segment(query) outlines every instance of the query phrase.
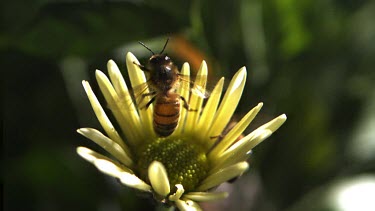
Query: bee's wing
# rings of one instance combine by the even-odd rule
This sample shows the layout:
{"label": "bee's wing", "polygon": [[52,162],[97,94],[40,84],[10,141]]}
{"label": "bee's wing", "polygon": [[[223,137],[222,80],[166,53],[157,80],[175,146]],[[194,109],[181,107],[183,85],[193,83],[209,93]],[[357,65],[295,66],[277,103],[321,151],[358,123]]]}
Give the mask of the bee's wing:
{"label": "bee's wing", "polygon": [[179,74],[179,80],[186,83],[180,83],[180,88],[188,91],[197,95],[202,98],[208,98],[210,95],[210,89],[199,85],[195,84],[195,81],[207,80],[207,75],[198,75],[197,77],[193,78],[189,75],[185,75]]}

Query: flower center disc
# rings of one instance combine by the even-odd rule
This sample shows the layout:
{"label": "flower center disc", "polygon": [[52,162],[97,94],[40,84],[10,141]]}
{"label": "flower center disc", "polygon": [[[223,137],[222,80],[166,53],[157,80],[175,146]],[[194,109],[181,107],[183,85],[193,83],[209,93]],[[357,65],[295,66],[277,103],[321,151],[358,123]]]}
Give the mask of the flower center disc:
{"label": "flower center disc", "polygon": [[174,188],[175,184],[182,184],[185,190],[185,191],[194,190],[201,180],[205,178],[208,171],[208,163],[206,155],[199,145],[196,145],[181,139],[160,138],[155,141],[144,146],[138,155],[139,159],[137,163],[138,169],[142,179],[149,182],[148,175],[148,168],[151,163],[156,160],[163,164],[167,171],[171,188]]}

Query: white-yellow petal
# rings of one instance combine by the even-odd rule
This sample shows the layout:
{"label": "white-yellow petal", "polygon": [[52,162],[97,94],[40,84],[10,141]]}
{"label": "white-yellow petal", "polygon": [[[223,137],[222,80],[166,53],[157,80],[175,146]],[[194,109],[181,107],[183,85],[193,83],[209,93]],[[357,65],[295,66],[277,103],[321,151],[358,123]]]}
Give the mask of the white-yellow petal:
{"label": "white-yellow petal", "polygon": [[94,151],[88,148],[80,146],[81,147],[77,147],[76,150],[77,154],[83,158],[87,161],[93,164],[95,160],[100,159],[109,159],[107,160],[111,161],[113,160],[109,158]]}
{"label": "white-yellow petal", "polygon": [[103,161],[105,161],[111,163],[115,166],[116,166],[115,170],[123,172],[126,172],[133,173],[133,171],[117,162],[111,159],[92,150],[88,148],[84,147],[78,147],[77,149],[77,153],[83,158],[93,164],[97,167],[98,167],[96,164],[98,160]]}
{"label": "white-yellow petal", "polygon": [[225,135],[223,139],[217,144],[209,154],[209,158],[213,163],[218,158],[221,153],[234,143],[237,139],[243,132],[248,126],[255,117],[260,110],[263,105],[263,103],[259,103],[259,104],[247,113],[235,126],[235,127],[231,129],[229,133]]}
{"label": "white-yellow petal", "polygon": [[217,186],[229,180],[241,175],[248,169],[249,165],[247,162],[241,162],[223,169],[221,169],[208,176],[207,178],[202,181],[200,186],[196,189],[199,191],[204,191]]}
{"label": "white-yellow petal", "polygon": [[[219,104],[221,96],[224,83],[224,78],[221,78],[213,90],[205,106],[199,119],[198,125],[196,126],[195,131],[198,133],[207,134],[208,131],[216,113],[217,108]],[[206,139],[203,138],[202,141],[204,145],[209,144],[210,140],[209,141],[210,137],[206,137]],[[210,146],[207,146],[208,150]]]}
{"label": "white-yellow petal", "polygon": [[[176,128],[174,133],[176,134],[180,134],[184,129],[186,120],[186,116],[191,112],[188,112],[181,104],[180,117],[179,122]],[[180,96],[184,97],[184,99],[189,100],[190,88],[190,82],[185,80],[182,80],[181,79],[179,88],[177,89],[177,93],[181,95]],[[188,63],[184,63],[181,69],[181,74],[185,76],[185,77],[190,76],[190,67]]]}
{"label": "white-yellow petal", "polygon": [[[215,115],[214,120],[209,130],[207,136],[210,137],[220,136],[223,130],[230,120],[236,108],[241,97],[246,80],[246,68],[244,67],[237,72],[231,81],[222,101]],[[211,146],[214,144],[216,139],[211,139]]]}
{"label": "white-yellow petal", "polygon": [[109,60],[107,64],[108,72],[110,78],[114,88],[118,96],[119,100],[118,102],[120,110],[121,110],[126,120],[128,125],[132,125],[137,131],[139,133],[141,128],[140,123],[138,112],[135,106],[132,98],[128,88],[122,75],[117,65],[116,64],[113,60]]}
{"label": "white-yellow petal", "polygon": [[217,200],[227,198],[229,194],[226,192],[190,192],[186,194],[184,194],[184,198],[186,198],[195,201],[200,202],[204,202]]}
{"label": "white-yellow petal", "polygon": [[124,172],[121,168],[117,166],[113,163],[107,160],[102,159],[98,159],[94,161],[94,165],[102,172],[113,177],[118,177],[122,171],[123,172]]}
{"label": "white-yellow petal", "polygon": [[150,165],[148,169],[148,176],[152,187],[156,193],[162,196],[167,196],[170,192],[170,186],[168,177],[167,172],[163,164],[157,161],[153,161]]}
{"label": "white-yellow petal", "polygon": [[125,152],[123,148],[115,142],[97,130],[96,129],[88,128],[82,128],[77,130],[77,132],[86,137],[90,139],[96,143],[111,154],[117,159],[127,166],[132,166],[133,162],[130,155]]}
{"label": "white-yellow petal", "polygon": [[92,163],[96,160],[94,159],[100,159],[104,157],[106,157],[102,155],[93,151],[92,150],[85,147],[80,146],[82,147],[77,147],[76,152],[77,150],[78,155],[79,155],[83,158],[91,163]]}
{"label": "white-yellow petal", "polygon": [[283,124],[286,120],[286,116],[287,115],[283,114],[258,128],[240,140],[235,143],[222,153],[218,154],[213,164],[211,171],[215,171],[217,169],[225,167],[232,164],[236,161],[240,160],[237,158],[247,157],[246,154],[257,145],[267,138]]}
{"label": "white-yellow petal", "polygon": [[151,186],[150,186],[140,179],[133,174],[133,171],[119,164],[119,163],[85,147],[78,147],[77,152],[81,157],[93,164],[102,172],[106,174],[119,179],[124,185],[144,191],[151,192]]}
{"label": "white-yellow petal", "polygon": [[138,136],[139,132],[138,133],[139,128],[135,127],[129,127],[130,123],[130,121],[129,114],[126,113],[127,107],[125,107],[125,103],[119,98],[116,92],[111,83],[105,74],[99,70],[96,70],[96,78],[101,91],[106,100],[108,106],[111,110],[126,138],[130,143],[132,146],[136,145],[136,143],[133,143],[136,137]]}
{"label": "white-yellow petal", "polygon": [[[133,88],[134,89],[138,86],[142,85],[142,84],[146,83],[146,78],[144,72],[135,64],[140,64],[136,57],[131,53],[129,52],[126,56],[126,63],[128,71],[130,81]],[[147,108],[141,108],[143,109],[138,108],[138,112],[140,117],[142,128],[144,128],[144,137],[149,137],[147,138],[155,137],[155,135],[152,124],[153,118],[152,119],[153,110],[153,106],[151,106],[146,109]],[[144,101],[147,102],[151,99],[148,96],[144,98]],[[144,94],[149,92],[149,90],[146,85],[146,88]]]}
{"label": "white-yellow petal", "polygon": [[118,96],[121,101],[123,109],[126,114],[126,116],[129,116],[132,126],[133,124],[135,128],[140,128],[140,121],[138,113],[128,88],[122,75],[118,67],[114,61],[110,60],[109,60],[107,64],[107,66],[110,78],[114,88],[115,89]]}
{"label": "white-yellow petal", "polygon": [[122,172],[118,177],[123,184],[130,187],[138,189],[142,191],[150,192],[152,189],[153,188],[142,180],[140,179],[135,175],[130,173],[124,172]]}
{"label": "white-yellow petal", "polygon": [[287,118],[285,114],[279,116],[267,123],[261,126],[246,136],[241,140],[232,145],[226,152],[219,156],[224,156],[224,154],[231,153],[231,151],[235,149],[236,148],[242,148],[241,146],[243,142],[249,142],[243,151],[247,152],[252,149],[261,142],[265,139],[267,138],[275,131],[285,122]]}
{"label": "white-yellow petal", "polygon": [[245,161],[249,158],[251,154],[251,150],[247,151],[246,151],[244,147],[243,150],[236,151],[232,151],[232,153],[228,153],[229,156],[222,156],[215,160],[209,173],[210,174],[217,171],[220,169],[226,168],[237,163],[239,163]]}
{"label": "white-yellow petal", "polygon": [[287,117],[285,114],[283,114],[275,118],[269,122],[263,125],[257,129],[255,130],[262,129],[267,129],[271,131],[272,133],[274,132],[286,121]]}
{"label": "white-yellow petal", "polygon": [[241,158],[246,157],[246,154],[258,143],[259,143],[269,137],[272,133],[268,130],[263,130],[265,131],[257,131],[260,132],[255,135],[250,135],[246,136],[239,141],[234,144],[228,149],[218,156],[215,160],[213,164],[212,168],[210,172],[217,171],[217,169],[225,168],[229,165],[231,165],[237,161]]}
{"label": "white-yellow petal", "polygon": [[[204,96],[201,95],[205,93],[196,92],[192,91],[190,99],[188,102],[191,109],[195,110],[197,111],[190,111],[187,116],[184,131],[189,132],[193,130],[196,127],[204,99]],[[207,79],[208,70],[207,69],[207,65],[205,61],[202,61],[202,63],[197,74],[197,79],[194,83],[192,90],[196,89],[201,91],[205,90]]]}
{"label": "white-yellow petal", "polygon": [[91,88],[91,87],[87,81],[82,81],[82,83],[89,99],[91,105],[92,105],[94,112],[96,115],[100,123],[107,134],[112,140],[121,145],[124,145],[124,142],[112,124],[108,117],[105,113],[97,98],[93,92]]}

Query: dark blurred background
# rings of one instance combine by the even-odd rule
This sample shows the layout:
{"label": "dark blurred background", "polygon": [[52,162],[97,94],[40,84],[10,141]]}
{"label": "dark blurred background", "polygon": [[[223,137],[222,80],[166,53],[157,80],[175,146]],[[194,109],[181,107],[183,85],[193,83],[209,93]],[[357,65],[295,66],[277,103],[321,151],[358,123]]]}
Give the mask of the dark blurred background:
{"label": "dark blurred background", "polygon": [[136,42],[141,40],[157,52],[161,49],[167,37],[171,39],[166,51],[180,67],[184,61],[189,62],[193,70],[197,70],[202,59],[207,60],[211,81],[223,76],[230,79],[241,66],[247,66],[248,76],[243,98],[237,110],[238,119],[259,102],[264,102],[263,108],[247,132],[283,113],[287,114],[288,120],[273,136],[255,148],[250,170],[233,184],[220,187],[231,192],[229,199],[201,205],[208,210],[255,210],[259,211],[282,210],[375,210],[375,138],[375,2],[364,0],[287,0],[181,1],[134,0],[128,1],[108,1],[40,0],[36,1],[3,1],[1,9],[2,23],[0,39],[2,83],[4,87],[3,116],[2,205],[5,210],[153,210],[152,201],[139,197],[137,192],[121,185],[111,178],[102,174],[76,154],[75,147],[82,145],[98,150],[96,145],[77,134],[75,130],[81,127],[100,128],[81,85],[81,80],[88,80],[98,94],[94,73],[96,68],[106,72],[106,62],[113,58],[126,76],[125,55],[129,50],[144,62],[151,54]]}

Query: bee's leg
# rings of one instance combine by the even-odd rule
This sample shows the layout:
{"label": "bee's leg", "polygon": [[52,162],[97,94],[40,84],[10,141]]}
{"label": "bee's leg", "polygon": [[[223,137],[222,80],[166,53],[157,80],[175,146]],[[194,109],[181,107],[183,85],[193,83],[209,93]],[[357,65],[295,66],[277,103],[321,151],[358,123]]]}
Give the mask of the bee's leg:
{"label": "bee's leg", "polygon": [[221,139],[225,136],[223,134],[219,134],[221,135],[210,136],[210,139],[214,139],[219,138]]}
{"label": "bee's leg", "polygon": [[142,94],[137,97],[136,96],[136,100],[138,105],[143,102],[144,98],[148,96],[151,96],[156,94],[156,91],[151,92]]}
{"label": "bee's leg", "polygon": [[146,110],[155,99],[156,91],[152,91],[154,92],[145,93],[141,95],[141,99],[140,102],[141,102],[143,101],[145,97],[149,96],[153,96],[149,102],[145,105],[140,108],[142,109],[146,108]]}
{"label": "bee's leg", "polygon": [[152,91],[152,92],[142,94],[142,99],[148,96],[155,95],[156,93],[156,91]]}
{"label": "bee's leg", "polygon": [[197,111],[197,109],[193,109],[189,107],[189,105],[184,97],[180,96],[180,99],[184,102],[183,107],[189,111]]}
{"label": "bee's leg", "polygon": [[143,101],[145,97],[155,95],[156,93],[156,91],[152,91],[152,92],[142,94],[141,96],[140,94],[140,101],[142,102]]}
{"label": "bee's leg", "polygon": [[137,63],[133,61],[133,64],[137,65],[140,69],[144,71],[149,72],[149,68],[148,70],[144,65],[138,64]]}
{"label": "bee's leg", "polygon": [[[236,121],[233,121],[229,122],[220,135],[210,136],[210,139],[214,139],[218,138],[221,139],[225,137],[225,135],[229,133],[235,126],[238,122]],[[243,134],[242,134],[237,138],[242,138],[243,136]]]}
{"label": "bee's leg", "polygon": [[[140,108],[142,109],[146,108],[146,109],[155,101],[156,97],[154,97],[156,96],[152,97],[150,101],[145,105]],[[147,94],[149,94],[148,92]]]}

